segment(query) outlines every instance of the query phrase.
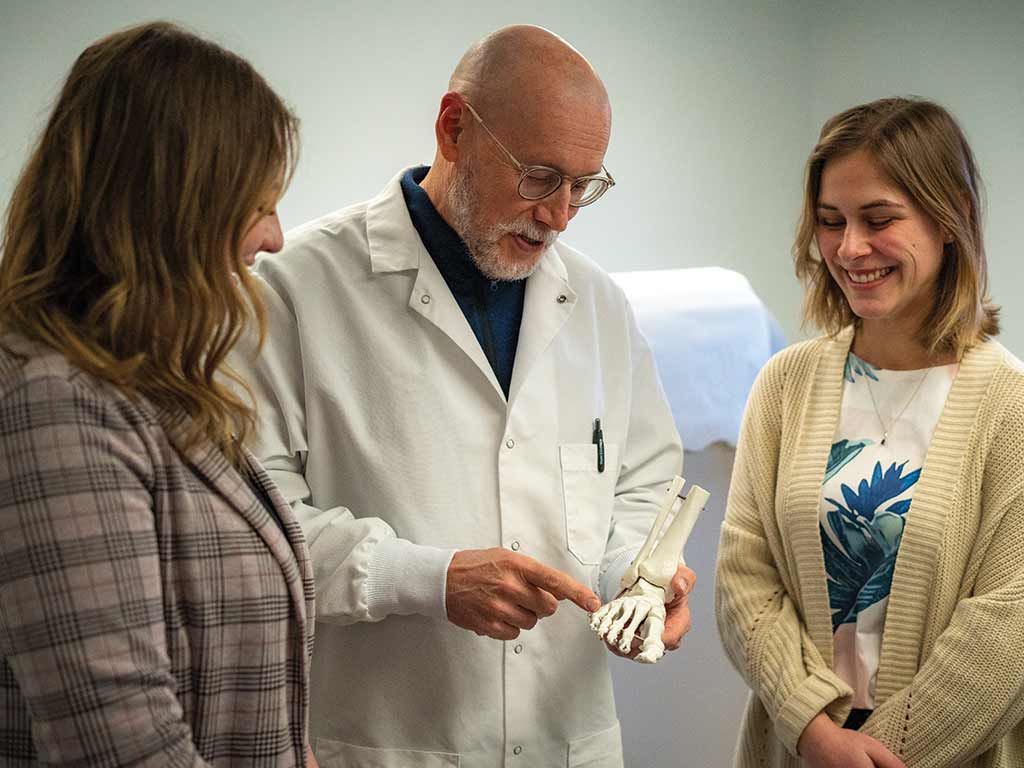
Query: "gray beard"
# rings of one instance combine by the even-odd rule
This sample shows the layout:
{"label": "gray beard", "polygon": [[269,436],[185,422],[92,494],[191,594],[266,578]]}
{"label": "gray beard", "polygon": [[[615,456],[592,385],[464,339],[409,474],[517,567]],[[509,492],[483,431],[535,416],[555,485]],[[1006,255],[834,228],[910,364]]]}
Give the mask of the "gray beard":
{"label": "gray beard", "polygon": [[466,245],[472,260],[481,273],[491,280],[516,281],[529,277],[539,265],[540,259],[530,263],[510,262],[502,256],[500,239],[508,233],[519,233],[544,242],[547,248],[557,239],[558,233],[551,230],[543,231],[532,223],[501,222],[482,229],[476,224],[480,219],[477,196],[474,190],[475,173],[468,162],[463,171],[456,174],[446,193],[446,200],[450,224]]}

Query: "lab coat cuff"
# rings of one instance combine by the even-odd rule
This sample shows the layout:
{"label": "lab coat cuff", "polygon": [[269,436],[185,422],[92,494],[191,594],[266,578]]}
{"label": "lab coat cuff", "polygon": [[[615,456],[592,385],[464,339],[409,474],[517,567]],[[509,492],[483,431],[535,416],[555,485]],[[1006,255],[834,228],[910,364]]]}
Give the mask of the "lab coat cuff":
{"label": "lab coat cuff", "polygon": [[623,575],[640,551],[640,547],[635,548],[623,548],[606,556],[599,569],[597,583],[594,588],[605,604],[617,596],[621,589],[620,584]]}
{"label": "lab coat cuff", "polygon": [[455,550],[415,544],[407,540],[394,538],[382,541],[376,546],[367,568],[366,589],[367,610],[372,621],[380,620],[389,615],[420,614],[435,618],[447,619],[445,600],[447,571]]}

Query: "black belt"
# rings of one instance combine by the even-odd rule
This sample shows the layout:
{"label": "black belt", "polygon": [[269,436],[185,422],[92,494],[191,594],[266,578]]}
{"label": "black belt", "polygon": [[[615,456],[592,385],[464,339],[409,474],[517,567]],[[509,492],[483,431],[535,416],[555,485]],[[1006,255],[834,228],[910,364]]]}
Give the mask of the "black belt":
{"label": "black belt", "polygon": [[856,708],[851,710],[850,714],[842,727],[845,729],[859,730],[874,711],[871,709],[858,709]]}

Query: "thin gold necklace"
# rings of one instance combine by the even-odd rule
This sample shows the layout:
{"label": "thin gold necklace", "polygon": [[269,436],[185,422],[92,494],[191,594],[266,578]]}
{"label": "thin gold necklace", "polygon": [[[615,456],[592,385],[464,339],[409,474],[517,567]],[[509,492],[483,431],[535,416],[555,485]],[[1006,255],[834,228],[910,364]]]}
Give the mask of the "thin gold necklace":
{"label": "thin gold necklace", "polygon": [[882,433],[881,446],[886,445],[889,430],[896,424],[913,401],[920,390],[925,380],[933,368],[928,368],[922,376],[910,397],[894,419],[887,426],[882,418],[876,403],[870,383],[870,376],[865,376],[864,378],[876,416],[882,428]]}

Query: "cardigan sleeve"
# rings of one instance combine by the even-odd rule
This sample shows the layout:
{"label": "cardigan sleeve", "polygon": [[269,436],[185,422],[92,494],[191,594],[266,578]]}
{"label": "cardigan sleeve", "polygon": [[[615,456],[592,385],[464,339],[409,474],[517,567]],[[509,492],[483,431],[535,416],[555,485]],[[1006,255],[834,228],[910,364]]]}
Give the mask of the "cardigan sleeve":
{"label": "cardigan sleeve", "polygon": [[766,364],[754,385],[744,415],[719,547],[716,581],[716,615],[719,631],[732,664],[760,699],[775,724],[778,737],[793,755],[804,727],[821,711],[825,711],[839,724],[847,717],[853,690],[832,671],[808,633],[797,602],[788,590],[778,560],[785,557],[774,508],[780,459],[785,352]]}
{"label": "cardigan sleeve", "polygon": [[12,687],[0,697],[0,716],[5,728],[25,729],[39,763],[101,766],[202,765],[177,696],[167,649],[157,534],[149,489],[153,467],[130,408],[59,375],[35,376],[0,395],[0,687]]}
{"label": "cardigan sleeve", "polygon": [[980,550],[976,574],[944,630],[908,685],[891,695],[871,716],[861,731],[886,743],[913,768],[933,768],[965,764],[992,748],[1024,720],[1024,467],[1020,460],[1020,446],[1024,440],[1024,408],[1011,420],[1017,422],[996,439],[986,457],[980,496],[981,523],[975,541]]}

